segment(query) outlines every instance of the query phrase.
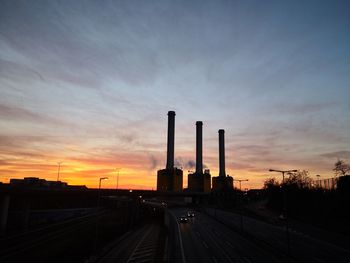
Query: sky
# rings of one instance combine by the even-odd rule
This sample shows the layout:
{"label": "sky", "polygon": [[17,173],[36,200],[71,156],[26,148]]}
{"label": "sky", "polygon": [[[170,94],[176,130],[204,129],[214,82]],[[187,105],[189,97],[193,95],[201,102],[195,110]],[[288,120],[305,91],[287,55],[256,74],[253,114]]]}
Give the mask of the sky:
{"label": "sky", "polygon": [[53,180],[57,179],[58,162],[61,162],[60,179],[69,183],[96,187],[100,177],[108,176],[109,180],[103,181],[103,187],[116,188],[119,167],[119,188],[156,189],[156,172],[166,166],[167,111],[176,110],[175,153],[175,164],[184,169],[184,187],[187,187],[187,173],[195,167],[195,121],[203,121],[203,162],[213,177],[218,175],[218,129],[225,129],[226,159],[226,173],[237,179],[248,179],[241,188],[260,188],[266,178],[281,175],[269,173],[267,169],[307,169],[313,179],[318,174],[323,178],[334,177],[333,168],[338,158],[350,164],[350,1],[233,1],[171,1],[163,0],[155,1],[22,1],[0,0],[0,182],[9,182],[10,178],[20,178],[32,176]]}

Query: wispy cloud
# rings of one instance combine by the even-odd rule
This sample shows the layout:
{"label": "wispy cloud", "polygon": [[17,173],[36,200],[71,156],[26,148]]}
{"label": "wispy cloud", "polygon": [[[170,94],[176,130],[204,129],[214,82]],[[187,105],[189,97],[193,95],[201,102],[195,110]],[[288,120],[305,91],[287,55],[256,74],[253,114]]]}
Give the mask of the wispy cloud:
{"label": "wispy cloud", "polygon": [[32,174],[55,176],[52,168],[58,160],[64,160],[68,180],[94,185],[97,181],[94,174],[107,174],[116,167],[122,167],[130,185],[155,185],[155,170],[165,166],[167,110],[176,110],[176,165],[188,169],[195,168],[195,120],[204,120],[204,161],[214,176],[218,171],[217,129],[226,129],[226,161],[229,172],[251,177],[249,183],[256,185],[261,184],[259,175],[271,166],[284,168],[305,168],[322,173],[331,170],[333,158],[349,158],[350,131],[349,82],[350,55],[348,31],[350,19],[347,13],[348,2],[325,3],[321,5],[256,1],[248,2],[220,1],[180,1],[148,2],[114,1],[57,2],[47,1],[1,1],[0,8],[0,142],[1,177],[7,173],[17,177]]}
{"label": "wispy cloud", "polygon": [[320,156],[333,159],[350,159],[350,151],[344,150],[346,151],[339,151],[324,153],[320,155]]}

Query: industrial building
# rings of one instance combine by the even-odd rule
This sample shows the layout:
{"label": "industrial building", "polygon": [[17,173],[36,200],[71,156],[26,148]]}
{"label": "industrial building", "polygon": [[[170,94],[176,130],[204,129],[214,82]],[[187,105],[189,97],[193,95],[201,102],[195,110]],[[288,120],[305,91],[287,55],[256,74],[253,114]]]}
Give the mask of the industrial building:
{"label": "industrial building", "polygon": [[[225,173],[225,148],[224,135],[225,131],[222,129],[218,130],[219,136],[219,176],[212,178],[212,189],[211,186],[211,177],[209,169],[203,172],[203,138],[202,131],[203,121],[196,121],[196,172],[188,174],[188,191],[195,192],[203,192],[207,193],[211,191],[228,191],[233,190],[233,178]],[[175,111],[169,111],[168,114],[167,158],[166,168],[157,171],[157,191],[164,191],[181,192],[183,189],[183,170],[174,166],[174,155],[175,133]]]}
{"label": "industrial building", "polygon": [[9,185],[16,188],[35,189],[82,189],[86,189],[88,188],[84,185],[69,185],[65,182],[59,181],[49,181],[35,177],[26,177],[22,179],[10,179]]}
{"label": "industrial building", "polygon": [[167,150],[167,158],[166,169],[158,170],[157,175],[157,191],[168,191],[181,192],[183,188],[183,170],[174,167],[174,153],[175,131],[175,111],[168,111],[168,127]]}
{"label": "industrial building", "polygon": [[228,191],[233,189],[233,178],[227,175],[226,176],[225,167],[225,148],[224,135],[225,131],[222,129],[218,130],[219,136],[219,176],[215,177],[212,178],[212,190],[215,191]]}
{"label": "industrial building", "polygon": [[211,190],[211,176],[209,170],[205,170],[204,174],[203,171],[203,164],[202,151],[203,147],[202,142],[202,128],[203,124],[201,121],[197,121],[196,124],[196,170],[194,173],[188,174],[188,190],[194,192],[210,192]]}

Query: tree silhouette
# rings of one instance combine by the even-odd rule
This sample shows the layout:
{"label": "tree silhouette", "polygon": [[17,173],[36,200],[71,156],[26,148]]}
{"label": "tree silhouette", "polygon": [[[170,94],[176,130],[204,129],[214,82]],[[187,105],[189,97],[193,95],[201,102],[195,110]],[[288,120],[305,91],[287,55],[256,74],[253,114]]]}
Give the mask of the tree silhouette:
{"label": "tree silhouette", "polygon": [[285,185],[295,186],[296,187],[300,189],[303,188],[309,188],[311,185],[312,180],[309,176],[309,172],[306,170],[298,170],[297,172],[291,173],[290,173],[288,178],[285,179]]}
{"label": "tree silhouette", "polygon": [[279,184],[276,178],[269,178],[265,180],[264,183],[264,189],[268,189],[266,190],[273,188],[279,188]]}
{"label": "tree silhouette", "polygon": [[350,165],[346,164],[343,160],[338,159],[338,161],[333,165],[335,166],[333,170],[336,176],[345,176],[350,170]]}

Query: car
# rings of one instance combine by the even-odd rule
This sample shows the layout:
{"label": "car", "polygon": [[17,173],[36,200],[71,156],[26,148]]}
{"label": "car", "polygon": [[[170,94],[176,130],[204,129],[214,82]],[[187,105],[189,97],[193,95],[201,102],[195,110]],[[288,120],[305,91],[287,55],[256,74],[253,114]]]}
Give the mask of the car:
{"label": "car", "polygon": [[185,215],[181,215],[180,218],[180,223],[187,223],[187,219],[188,220],[186,216]]}
{"label": "car", "polygon": [[188,211],[187,214],[188,217],[195,217],[195,213],[192,211]]}

